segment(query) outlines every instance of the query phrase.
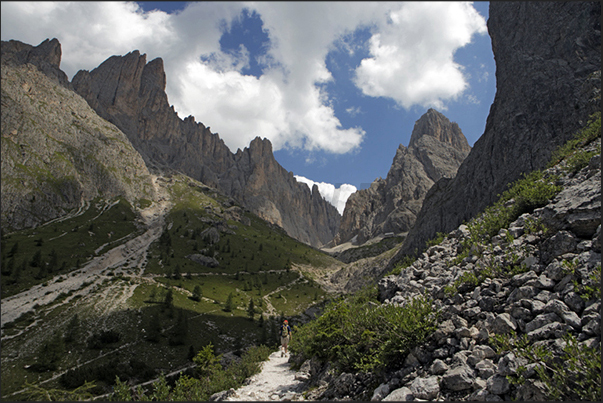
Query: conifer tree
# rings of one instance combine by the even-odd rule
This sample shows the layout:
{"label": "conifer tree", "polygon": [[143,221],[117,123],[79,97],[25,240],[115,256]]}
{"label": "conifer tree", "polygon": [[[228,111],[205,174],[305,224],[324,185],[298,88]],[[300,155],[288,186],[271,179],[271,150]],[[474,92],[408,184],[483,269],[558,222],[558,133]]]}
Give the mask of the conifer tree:
{"label": "conifer tree", "polygon": [[147,329],[147,333],[146,338],[147,340],[155,343],[159,341],[159,339],[161,332],[161,325],[160,321],[159,314],[157,311],[151,318],[149,325]]}
{"label": "conifer tree", "polygon": [[254,308],[253,298],[251,298],[249,302],[249,304],[247,310],[248,317],[249,317],[251,321],[253,321],[255,312],[255,306]]}
{"label": "conifer tree", "polygon": [[173,305],[173,292],[171,288],[168,288],[164,300],[164,304],[167,308],[171,308]]}
{"label": "conifer tree", "polygon": [[227,312],[231,312],[233,308],[233,296],[232,291],[228,296],[224,307],[224,311]]}
{"label": "conifer tree", "polygon": [[201,300],[202,296],[202,290],[200,286],[198,285],[197,284],[194,288],[192,295],[192,299],[198,302],[199,301]]}
{"label": "conifer tree", "polygon": [[75,314],[72,318],[67,326],[67,328],[64,335],[64,342],[67,343],[71,343],[77,340],[79,334],[80,326],[80,322],[79,318],[77,314]]}

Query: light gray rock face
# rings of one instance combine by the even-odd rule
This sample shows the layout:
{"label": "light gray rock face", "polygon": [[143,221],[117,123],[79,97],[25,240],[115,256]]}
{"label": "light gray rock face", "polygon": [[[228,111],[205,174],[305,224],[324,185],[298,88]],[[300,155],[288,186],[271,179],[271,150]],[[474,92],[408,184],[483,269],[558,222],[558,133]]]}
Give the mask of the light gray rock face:
{"label": "light gray rock face", "polygon": [[236,199],[243,205],[262,218],[285,229],[290,236],[314,246],[321,246],[333,238],[339,225],[340,216],[336,208],[322,198],[317,187],[311,190],[305,184],[297,182],[292,173],[285,170],[273,157],[271,141],[257,137],[248,147],[233,154],[218,135],[190,116],[181,120],[169,103],[165,92],[166,80],[162,59],[158,58],[146,63],[146,55],[134,51],[124,56],[113,56],[91,71],[79,71],[72,80],[74,90],[87,100],[91,107],[101,116],[112,122],[124,132],[149,165],[166,166],[180,171]]}
{"label": "light gray rock face", "polygon": [[360,190],[351,195],[346,204],[338,233],[333,243],[338,244],[349,241],[356,237],[356,243],[361,244],[377,235],[390,232],[397,233],[407,232],[413,225],[425,196],[434,183],[440,179],[454,177],[459,166],[471,149],[457,124],[449,121],[445,116],[430,108],[415,124],[408,147],[399,146],[386,179],[376,179],[368,189]]}
{"label": "light gray rock face", "polygon": [[150,174],[140,154],[134,149],[126,136],[117,127],[98,116],[82,98],[63,85],[58,73],[61,51],[57,40],[44,42],[35,48],[15,41],[2,42],[2,117],[1,170],[2,194],[1,222],[3,229],[19,229],[31,227],[61,216],[96,197],[109,198],[122,196],[131,202],[141,198],[153,199],[154,192]]}
{"label": "light gray rock face", "polygon": [[[519,178],[524,173],[543,168],[554,150],[570,138],[578,128],[585,124],[589,116],[601,108],[595,96],[600,95],[601,43],[600,25],[601,5],[597,2],[492,2],[490,6],[488,28],[496,63],[496,75],[497,89],[484,132],[460,167],[454,179],[442,179],[431,188],[400,253],[400,257],[423,247],[438,232],[449,232],[494,202],[509,183]],[[597,228],[592,219],[577,216],[575,226],[585,227],[586,233]]]}

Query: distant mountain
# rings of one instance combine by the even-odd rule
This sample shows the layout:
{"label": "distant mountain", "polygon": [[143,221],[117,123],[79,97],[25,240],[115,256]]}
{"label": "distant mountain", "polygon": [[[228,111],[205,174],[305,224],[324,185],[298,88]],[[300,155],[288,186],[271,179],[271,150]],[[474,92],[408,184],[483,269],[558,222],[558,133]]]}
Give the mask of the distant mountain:
{"label": "distant mountain", "polygon": [[510,182],[535,169],[543,168],[556,148],[568,140],[578,128],[584,125],[592,113],[600,110],[601,28],[601,2],[491,2],[488,24],[496,66],[497,92],[486,123],[485,131],[458,170],[456,177],[442,179],[431,189],[401,251],[399,257],[419,249],[438,232],[449,232],[481,211],[496,200]]}
{"label": "distant mountain", "polygon": [[116,127],[98,116],[82,98],[69,89],[69,84],[64,73],[59,68],[61,49],[57,40],[46,41],[35,47],[15,41],[2,42],[2,78],[1,91],[2,113],[1,162],[2,201],[1,216],[2,229],[18,229],[31,227],[64,215],[68,212],[97,197],[109,198],[122,196],[131,202],[141,198],[153,198],[154,191],[149,171],[139,153],[134,149],[125,135]]}
{"label": "distant mountain", "polygon": [[146,56],[134,51],[124,56],[113,56],[91,71],[79,71],[72,80],[74,90],[86,99],[92,108],[102,117],[113,123],[126,134],[136,149],[140,151],[148,164],[170,167],[219,190],[239,201],[257,215],[283,228],[294,238],[314,246],[321,246],[332,239],[338,228],[340,217],[338,211],[321,197],[316,186],[311,192],[305,184],[297,182],[292,174],[279,165],[274,158],[271,143],[266,139],[256,138],[248,147],[233,154],[219,136],[190,116],[182,120],[169,104],[165,91],[166,79],[162,59],[158,58],[146,63]]}
{"label": "distant mountain", "polygon": [[429,109],[415,124],[408,147],[400,145],[397,151],[386,179],[376,179],[368,189],[360,190],[350,196],[343,214],[339,231],[333,243],[339,244],[351,241],[357,244],[361,244],[376,236],[390,232],[398,234],[407,232],[413,226],[426,194],[436,181],[444,177],[449,178],[454,177],[459,166],[471,149],[459,126],[434,109]]}

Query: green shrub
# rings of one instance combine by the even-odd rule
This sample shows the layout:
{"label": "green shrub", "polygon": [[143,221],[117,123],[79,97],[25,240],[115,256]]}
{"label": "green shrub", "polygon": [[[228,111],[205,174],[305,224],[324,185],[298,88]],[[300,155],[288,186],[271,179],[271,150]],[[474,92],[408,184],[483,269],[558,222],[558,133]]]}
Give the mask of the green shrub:
{"label": "green shrub", "polygon": [[434,238],[427,241],[426,245],[429,247],[433,246],[438,245],[446,238],[447,234],[440,232],[438,232]]}
{"label": "green shrub", "polygon": [[134,393],[126,383],[121,381],[117,376],[115,380],[114,393],[109,398],[113,401],[129,401],[133,400],[144,401],[208,401],[211,395],[221,391],[240,387],[246,379],[261,370],[261,363],[267,359],[272,350],[264,345],[251,347],[243,354],[240,361],[225,369],[220,365],[221,355],[216,356],[212,345],[208,344],[192,359],[197,365],[192,376],[183,374],[176,380],[173,387],[168,384],[165,375],[161,375],[158,381],[154,383],[150,395],[139,386]]}
{"label": "green shrub", "polygon": [[[580,344],[573,335],[567,333],[564,337],[565,344],[561,357],[555,357],[550,350],[541,345],[535,345],[529,342],[526,335],[520,338],[513,333],[507,335],[497,335],[490,338],[490,343],[495,347],[497,354],[513,352],[516,356],[526,358],[529,364],[536,364],[535,369],[538,378],[546,386],[547,400],[563,400],[574,401],[578,400],[601,401],[601,345],[593,348]],[[523,384],[526,379],[526,366],[520,366],[515,374],[506,376],[510,383],[518,385]]]}
{"label": "green shrub", "polygon": [[431,305],[431,300],[424,296],[414,299],[401,307],[392,304],[376,305],[373,299],[377,294],[370,290],[348,299],[341,299],[330,304],[321,316],[315,320],[295,329],[294,336],[290,347],[293,354],[301,354],[307,358],[316,357],[323,361],[332,361],[343,371],[379,371],[400,363],[412,348],[419,344],[435,330],[436,316]]}
{"label": "green shrub", "polygon": [[[601,112],[597,112],[591,116],[587,125],[575,135],[573,139],[570,140],[553,152],[551,159],[547,167],[552,167],[570,156],[579,148],[584,146],[601,137]],[[578,167],[570,167],[570,170],[576,169]]]}

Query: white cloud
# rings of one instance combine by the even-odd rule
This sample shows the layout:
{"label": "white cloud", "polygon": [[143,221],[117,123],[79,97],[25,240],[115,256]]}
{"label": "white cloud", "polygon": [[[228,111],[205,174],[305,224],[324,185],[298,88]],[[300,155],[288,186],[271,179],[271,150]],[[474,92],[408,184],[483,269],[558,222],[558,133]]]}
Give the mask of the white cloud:
{"label": "white cloud", "polygon": [[360,107],[350,107],[346,109],[346,111],[350,116],[354,117],[361,113],[362,113],[362,111]]}
{"label": "white cloud", "polygon": [[[35,46],[47,38],[57,37],[63,46],[62,69],[71,77],[80,69],[91,70],[112,55],[123,55],[135,49],[147,54],[147,60],[162,56],[166,70],[168,98],[182,118],[190,114],[219,134],[232,151],[247,146],[256,135],[270,139],[275,151],[284,147],[335,153],[347,153],[359,149],[366,134],[361,127],[343,127],[331,106],[331,98],[322,85],[333,79],[325,61],[327,56],[343,38],[349,38],[357,29],[369,27],[373,33],[370,43],[371,58],[363,60],[357,71],[357,84],[367,95],[391,97],[404,106],[435,104],[457,95],[466,88],[459,66],[452,62],[453,51],[468,42],[474,32],[485,32],[485,22],[470,5],[457,3],[433,5],[429,3],[353,2],[191,2],[179,13],[169,14],[157,10],[146,13],[134,2],[1,2],[1,40],[17,39]],[[220,48],[220,37],[241,14],[244,7],[257,12],[270,39],[268,54],[262,57],[264,74],[260,77],[242,75],[241,70],[249,64],[250,53],[242,46],[238,52],[223,53]],[[365,45],[349,43],[349,50]]]}
{"label": "white cloud", "polygon": [[315,182],[305,177],[296,175],[295,178],[298,182],[306,183],[311,190],[314,185],[317,185],[320,193],[323,198],[337,208],[340,214],[343,214],[346,202],[350,195],[356,192],[358,190],[355,186],[348,184],[343,184],[336,188],[333,184],[322,182]]}
{"label": "white cloud", "polygon": [[445,109],[444,100],[457,98],[468,86],[462,71],[462,67],[453,61],[454,52],[471,41],[471,37],[476,33],[483,34],[487,32],[485,20],[469,3],[447,2],[443,3],[429,2],[405,2],[392,7],[389,13],[389,20],[385,23],[381,22],[377,30],[370,39],[370,58],[364,59],[356,70],[356,85],[367,95],[375,97],[390,97],[406,109],[414,105],[429,106]]}

